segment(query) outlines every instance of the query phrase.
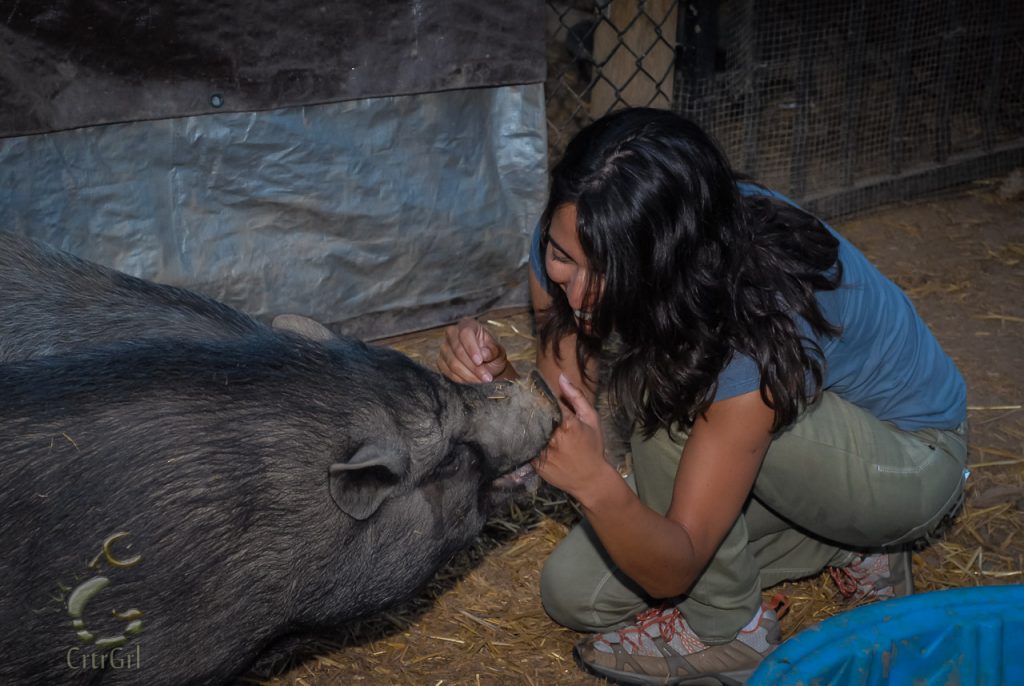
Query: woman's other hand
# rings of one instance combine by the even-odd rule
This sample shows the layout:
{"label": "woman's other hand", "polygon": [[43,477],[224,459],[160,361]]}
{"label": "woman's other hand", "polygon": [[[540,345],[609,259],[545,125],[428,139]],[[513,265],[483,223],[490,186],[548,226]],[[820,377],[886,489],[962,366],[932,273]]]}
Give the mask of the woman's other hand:
{"label": "woman's other hand", "polygon": [[489,382],[497,378],[513,379],[518,376],[514,368],[509,362],[506,351],[489,331],[475,319],[463,318],[456,324],[445,328],[445,337],[438,355],[438,370],[451,380],[462,383],[474,383]]}
{"label": "woman's other hand", "polygon": [[563,414],[563,422],[556,430],[544,451],[533,462],[534,469],[545,481],[575,497],[583,503],[589,501],[589,496],[598,494],[590,492],[599,490],[608,470],[618,476],[604,458],[603,440],[598,413],[588,399],[564,374],[559,374],[559,385],[563,399],[570,411]]}

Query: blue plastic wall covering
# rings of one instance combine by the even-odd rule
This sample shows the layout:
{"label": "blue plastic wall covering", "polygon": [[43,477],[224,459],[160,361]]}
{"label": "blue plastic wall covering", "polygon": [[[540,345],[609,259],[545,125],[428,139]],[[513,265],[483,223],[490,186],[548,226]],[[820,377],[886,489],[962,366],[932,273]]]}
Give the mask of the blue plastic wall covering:
{"label": "blue plastic wall covering", "polygon": [[527,245],[544,200],[547,170],[543,85],[528,84],[354,100],[313,106],[130,122],[0,139],[0,229],[35,237],[79,256],[154,281],[192,288],[264,319],[286,312],[312,316],[339,332],[372,338],[430,327],[491,308],[526,304]]}
{"label": "blue plastic wall covering", "polygon": [[1024,650],[1020,647],[1024,632],[1024,586],[1012,585],[936,591],[880,602],[850,610],[799,633],[774,651],[747,681],[747,686],[1018,686],[1024,684]]}

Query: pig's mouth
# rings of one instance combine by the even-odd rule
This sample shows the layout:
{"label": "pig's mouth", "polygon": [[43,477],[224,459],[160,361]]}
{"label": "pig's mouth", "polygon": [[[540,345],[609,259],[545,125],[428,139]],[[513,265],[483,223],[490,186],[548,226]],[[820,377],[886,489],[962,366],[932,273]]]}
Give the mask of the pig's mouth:
{"label": "pig's mouth", "polygon": [[531,463],[527,462],[514,470],[500,476],[491,483],[492,489],[502,491],[523,489],[531,491],[535,491],[539,484],[539,478]]}
{"label": "pig's mouth", "polygon": [[480,503],[481,509],[486,513],[492,513],[504,507],[510,502],[527,493],[536,493],[540,484],[540,479],[531,464],[528,462],[515,469],[502,475],[490,482],[490,487],[483,490]]}

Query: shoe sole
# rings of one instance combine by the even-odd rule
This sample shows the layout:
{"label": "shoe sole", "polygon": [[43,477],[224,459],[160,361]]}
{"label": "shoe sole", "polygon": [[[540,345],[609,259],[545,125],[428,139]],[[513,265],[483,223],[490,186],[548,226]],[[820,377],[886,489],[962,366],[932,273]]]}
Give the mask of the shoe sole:
{"label": "shoe sole", "polygon": [[742,686],[754,672],[754,668],[716,674],[706,674],[682,676],[662,677],[626,672],[592,665],[584,662],[574,647],[573,655],[577,665],[587,672],[624,686]]}

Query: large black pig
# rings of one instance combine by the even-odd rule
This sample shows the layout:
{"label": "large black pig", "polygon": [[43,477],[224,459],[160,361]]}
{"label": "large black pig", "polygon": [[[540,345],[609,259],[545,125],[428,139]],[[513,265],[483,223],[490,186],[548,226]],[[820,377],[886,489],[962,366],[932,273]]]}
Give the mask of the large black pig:
{"label": "large black pig", "polygon": [[[181,329],[193,334],[131,341],[90,341],[71,314],[77,344],[45,348],[45,333],[62,340],[62,305],[55,301],[52,308],[30,307],[19,314],[48,322],[25,339],[36,343],[5,348],[35,359],[10,359],[0,369],[0,671],[0,684],[218,684],[241,672],[273,640],[366,615],[409,597],[456,551],[477,536],[487,516],[529,469],[522,466],[541,450],[557,418],[557,406],[532,383],[460,386],[394,352],[343,338],[321,343],[254,323],[236,335],[212,327],[221,340],[197,340],[195,319],[184,318]],[[97,320],[147,316],[148,308],[136,302],[93,310]],[[0,338],[19,338],[10,328]],[[225,317],[245,316],[226,308]]]}
{"label": "large black pig", "polygon": [[[265,333],[266,326],[249,315],[206,296],[182,288],[150,282],[88,261],[30,238],[7,232],[0,233],[0,363],[57,354],[109,342],[165,338],[210,340]],[[319,342],[334,340],[337,336],[322,324],[301,315],[283,314],[274,318],[272,328],[296,333]]]}
{"label": "large black pig", "polygon": [[250,316],[205,296],[180,288],[150,282],[92,263],[28,238],[0,231],[0,362],[61,353],[104,342],[165,337],[200,339],[223,338],[262,332],[266,327]]}

